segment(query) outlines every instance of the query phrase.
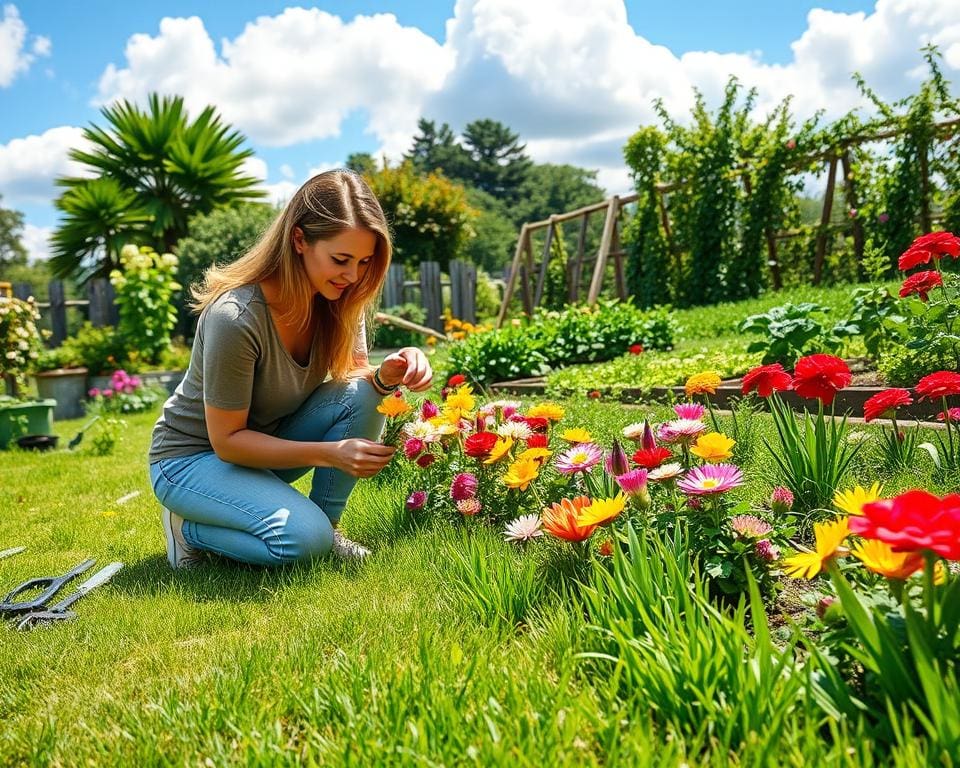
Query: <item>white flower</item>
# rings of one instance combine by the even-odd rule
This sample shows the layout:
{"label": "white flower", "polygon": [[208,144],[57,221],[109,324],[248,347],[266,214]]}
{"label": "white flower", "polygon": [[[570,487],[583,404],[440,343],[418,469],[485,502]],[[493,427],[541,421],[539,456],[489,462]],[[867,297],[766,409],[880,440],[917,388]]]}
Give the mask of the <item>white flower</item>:
{"label": "white flower", "polygon": [[509,422],[509,421],[500,425],[497,429],[497,434],[502,437],[509,437],[515,440],[526,440],[534,433],[526,422],[519,421]]}
{"label": "white flower", "polygon": [[521,516],[507,524],[503,534],[508,541],[528,541],[535,538],[544,536],[541,527],[541,518],[535,514],[530,514]]}
{"label": "white flower", "polygon": [[637,423],[633,423],[623,428],[622,432],[625,438],[634,441],[640,441],[642,437],[644,429],[644,425],[641,421]]}
{"label": "white flower", "polygon": [[676,462],[671,462],[649,471],[648,476],[648,480],[655,481],[674,479],[684,472],[681,464]]}
{"label": "white flower", "polygon": [[123,261],[129,261],[138,257],[140,252],[138,247],[133,244],[126,244],[121,250],[120,256]]}
{"label": "white flower", "polygon": [[162,266],[172,269],[177,267],[179,263],[178,258],[174,254],[170,253],[165,253],[160,256],[160,262]]}
{"label": "white flower", "polygon": [[407,423],[403,427],[403,432],[408,437],[421,439],[425,442],[435,442],[439,437],[439,433],[436,426],[427,421],[418,419]]}

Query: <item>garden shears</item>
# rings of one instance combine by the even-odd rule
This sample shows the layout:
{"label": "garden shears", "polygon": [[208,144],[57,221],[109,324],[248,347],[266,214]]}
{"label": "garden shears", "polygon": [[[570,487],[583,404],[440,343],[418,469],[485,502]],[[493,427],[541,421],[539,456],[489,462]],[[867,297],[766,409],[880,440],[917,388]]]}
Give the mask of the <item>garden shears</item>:
{"label": "garden shears", "polygon": [[[82,562],[61,576],[53,577],[41,577],[28,580],[19,585],[9,592],[0,603],[0,615],[16,615],[40,609],[67,583],[94,565],[95,560],[89,559]],[[38,596],[28,600],[17,600],[18,597],[39,589],[42,590]]]}
{"label": "garden shears", "polygon": [[124,565],[120,562],[113,562],[98,571],[92,576],[81,584],[74,593],[55,604],[41,609],[31,611],[22,617],[17,624],[17,630],[28,630],[40,624],[58,621],[64,621],[76,618],[77,614],[69,609],[71,605],[95,588],[109,581]]}

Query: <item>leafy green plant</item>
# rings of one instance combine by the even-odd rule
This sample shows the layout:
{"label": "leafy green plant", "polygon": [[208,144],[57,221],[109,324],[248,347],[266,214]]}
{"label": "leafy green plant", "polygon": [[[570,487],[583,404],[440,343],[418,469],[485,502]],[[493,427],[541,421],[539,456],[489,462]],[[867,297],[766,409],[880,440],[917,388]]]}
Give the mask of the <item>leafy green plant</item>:
{"label": "leafy green plant", "polygon": [[462,341],[450,345],[447,363],[449,371],[463,373],[478,384],[487,384],[498,381],[509,380],[543,375],[550,370],[547,354],[541,342],[530,338],[522,327],[508,326],[496,330],[470,335]]}
{"label": "leafy green plant", "polygon": [[95,327],[89,322],[85,322],[78,330],[76,334],[66,339],[60,349],[64,357],[88,369],[90,375],[104,375],[120,368],[135,369],[129,358],[125,341],[114,326]]}
{"label": "leafy green plant", "polygon": [[883,351],[902,342],[905,328],[905,319],[897,299],[893,297],[886,287],[878,286],[870,288],[856,288],[853,292],[854,305],[847,319],[847,325],[857,327],[868,353],[874,360],[878,359]]}
{"label": "leafy green plant", "polygon": [[[388,349],[409,346],[416,346],[422,343],[424,337],[419,333],[386,323],[378,323],[374,335],[374,343],[376,347]],[[420,324],[424,323],[426,319],[426,311],[418,305],[413,303],[407,303],[391,307],[383,310],[388,314]]]}
{"label": "leafy green plant", "polygon": [[763,352],[763,364],[780,363],[786,367],[792,367],[800,357],[807,353],[825,351],[836,351],[843,345],[844,339],[858,334],[859,329],[847,321],[840,321],[828,330],[814,315],[829,313],[830,309],[810,302],[805,302],[797,305],[789,303],[773,308],[767,312],[746,317],[737,327],[740,332],[759,333],[764,337],[751,343],[748,348],[749,352]]}
{"label": "leafy green plant", "polygon": [[101,417],[93,426],[87,445],[87,452],[94,456],[107,456],[112,455],[119,441],[126,422],[122,419],[114,417]]}
{"label": "leafy green plant", "polygon": [[0,296],[0,378],[10,389],[13,396],[17,396],[26,383],[26,375],[34,370],[42,348],[41,334],[38,325],[40,317],[36,304],[32,299],[24,300]]}

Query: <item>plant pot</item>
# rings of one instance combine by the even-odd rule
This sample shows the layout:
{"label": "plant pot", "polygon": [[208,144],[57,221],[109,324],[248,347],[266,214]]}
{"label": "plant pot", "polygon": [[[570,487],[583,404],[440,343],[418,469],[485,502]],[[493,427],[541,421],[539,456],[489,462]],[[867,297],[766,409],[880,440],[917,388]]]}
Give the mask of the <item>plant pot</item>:
{"label": "plant pot", "polygon": [[26,450],[45,451],[55,449],[58,443],[59,436],[55,435],[27,435],[17,439],[17,445],[21,448]]}
{"label": "plant pot", "polygon": [[78,418],[82,417],[85,412],[84,404],[87,391],[86,381],[88,370],[84,368],[67,368],[41,372],[34,374],[39,396],[44,399],[51,398],[57,400],[57,405],[54,411],[54,419],[58,420]]}
{"label": "plant pot", "polygon": [[52,435],[53,413],[57,403],[52,399],[12,403],[0,405],[0,449],[6,449],[11,442],[22,436],[31,435]]}

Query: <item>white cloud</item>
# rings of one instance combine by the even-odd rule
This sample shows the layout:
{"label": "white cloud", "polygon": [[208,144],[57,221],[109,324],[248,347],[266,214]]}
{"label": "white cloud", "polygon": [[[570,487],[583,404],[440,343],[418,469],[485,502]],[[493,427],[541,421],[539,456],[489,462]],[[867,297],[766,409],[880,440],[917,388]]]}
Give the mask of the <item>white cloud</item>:
{"label": "white cloud", "polygon": [[51,43],[48,37],[36,36],[32,44],[32,53],[26,50],[28,31],[15,5],[8,4],[3,6],[0,22],[0,88],[9,87],[19,74],[28,70],[36,56],[49,56],[51,48]]}
{"label": "white cloud", "polygon": [[56,177],[68,175],[82,175],[86,173],[84,166],[69,159],[68,150],[86,145],[81,128],[70,126],[60,126],[46,131],[42,134],[15,139],[0,147],[0,194],[4,195],[5,204],[42,203],[49,202],[59,194],[53,183]]}
{"label": "white cloud", "polygon": [[41,227],[30,224],[25,224],[23,234],[21,239],[27,251],[29,261],[33,262],[38,261],[45,261],[51,257],[51,251],[49,239],[53,231],[53,227]]}

